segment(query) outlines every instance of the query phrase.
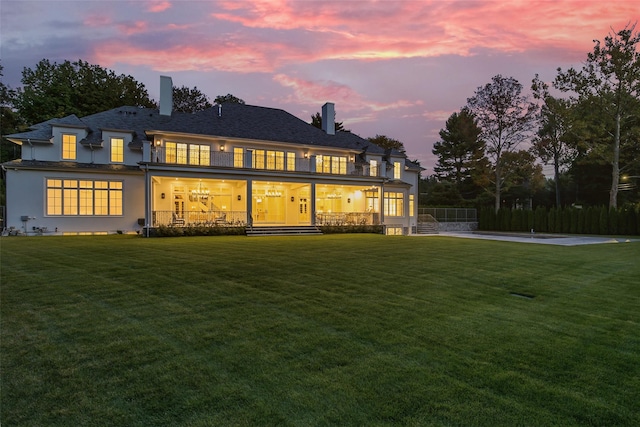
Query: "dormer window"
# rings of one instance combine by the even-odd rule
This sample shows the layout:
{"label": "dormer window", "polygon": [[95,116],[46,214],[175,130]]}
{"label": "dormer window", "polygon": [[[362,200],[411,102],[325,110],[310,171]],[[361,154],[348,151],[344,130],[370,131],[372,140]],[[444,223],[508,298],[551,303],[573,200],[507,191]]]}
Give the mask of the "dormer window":
{"label": "dormer window", "polygon": [[124,139],[120,138],[111,138],[110,148],[111,150],[110,158],[112,163],[122,163],[124,160]]}
{"label": "dormer window", "polygon": [[62,160],[76,160],[76,154],[77,138],[75,134],[62,134]]}
{"label": "dormer window", "polygon": [[395,162],[393,163],[394,167],[393,169],[394,173],[394,179],[399,180],[401,179],[401,162]]}

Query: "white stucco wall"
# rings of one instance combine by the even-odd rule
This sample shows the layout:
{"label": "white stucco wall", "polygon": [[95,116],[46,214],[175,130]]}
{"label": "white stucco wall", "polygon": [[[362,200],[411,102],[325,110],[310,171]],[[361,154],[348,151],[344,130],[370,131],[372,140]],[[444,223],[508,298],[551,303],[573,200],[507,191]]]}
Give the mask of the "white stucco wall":
{"label": "white stucco wall", "polygon": [[[133,232],[142,228],[137,223],[139,218],[144,218],[144,174],[124,174],[57,171],[59,170],[43,171],[7,168],[6,174],[7,188],[6,201],[7,207],[6,226],[25,231],[25,224],[21,219],[22,215],[32,218],[26,224],[27,234],[33,234],[33,227],[46,227],[49,233],[54,234],[57,227],[58,233],[89,232]],[[123,216],[47,216],[45,209],[46,178],[104,180],[123,180]]]}

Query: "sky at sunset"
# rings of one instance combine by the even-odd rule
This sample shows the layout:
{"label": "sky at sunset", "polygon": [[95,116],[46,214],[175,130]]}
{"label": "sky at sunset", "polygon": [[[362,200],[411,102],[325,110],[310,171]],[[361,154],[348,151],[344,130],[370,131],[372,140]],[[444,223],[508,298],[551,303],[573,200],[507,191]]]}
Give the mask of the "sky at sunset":
{"label": "sky at sunset", "polygon": [[99,0],[56,1],[0,0],[0,55],[5,84],[18,88],[23,67],[33,68],[43,57],[56,62],[81,59],[132,77],[145,85],[152,99],[159,100],[159,75],[171,75],[175,86],[197,87],[211,98],[231,92],[250,104],[283,109],[306,121],[326,102],[336,103],[336,120],[344,122],[345,127],[364,138],[381,134],[403,141],[410,159],[419,159],[429,176],[435,163],[431,148],[447,118],[466,104],[467,98],[497,74],[515,77],[527,90],[536,72],[549,83],[555,77],[557,68],[579,67],[593,47],[593,40],[640,20],[640,1],[486,1],[288,0],[256,1],[121,1]]}

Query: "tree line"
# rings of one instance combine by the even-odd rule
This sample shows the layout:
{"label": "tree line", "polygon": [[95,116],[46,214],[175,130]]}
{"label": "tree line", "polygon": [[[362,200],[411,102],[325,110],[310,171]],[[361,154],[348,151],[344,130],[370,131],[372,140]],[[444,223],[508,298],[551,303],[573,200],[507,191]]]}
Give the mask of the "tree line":
{"label": "tree line", "polygon": [[[593,51],[589,52],[581,68],[558,69],[554,81],[548,84],[537,76],[533,77],[529,93],[524,93],[522,84],[512,77],[495,76],[485,85],[477,89],[460,111],[452,114],[439,134],[441,139],[434,144],[433,152],[438,158],[434,173],[422,182],[421,203],[430,205],[483,207],[492,206],[495,213],[504,208],[516,209],[540,207],[589,206],[606,205],[610,209],[638,203],[640,175],[640,37],[633,24],[617,32],[612,30],[602,41],[595,40]],[[553,179],[545,180],[540,162],[553,166]]]}

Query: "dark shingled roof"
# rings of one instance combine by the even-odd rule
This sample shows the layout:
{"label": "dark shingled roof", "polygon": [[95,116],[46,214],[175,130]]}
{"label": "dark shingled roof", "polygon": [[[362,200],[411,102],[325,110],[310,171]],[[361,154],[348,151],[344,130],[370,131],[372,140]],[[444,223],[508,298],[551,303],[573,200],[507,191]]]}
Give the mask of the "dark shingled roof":
{"label": "dark shingled roof", "polygon": [[206,110],[193,113],[173,112],[171,116],[160,115],[157,109],[143,108],[125,106],[87,116],[80,119],[73,115],[60,119],[55,119],[32,126],[30,131],[8,136],[13,139],[21,139],[48,140],[51,136],[51,125],[59,125],[86,128],[90,131],[88,135],[81,143],[86,144],[99,145],[102,140],[102,129],[119,129],[133,132],[134,137],[130,147],[141,148],[144,141],[151,138],[154,132],[174,132],[221,137],[250,139],[350,149],[361,152],[365,151],[371,154],[386,154],[384,149],[350,132],[338,132],[334,135],[330,135],[283,110],[271,108],[231,103],[226,103]]}

